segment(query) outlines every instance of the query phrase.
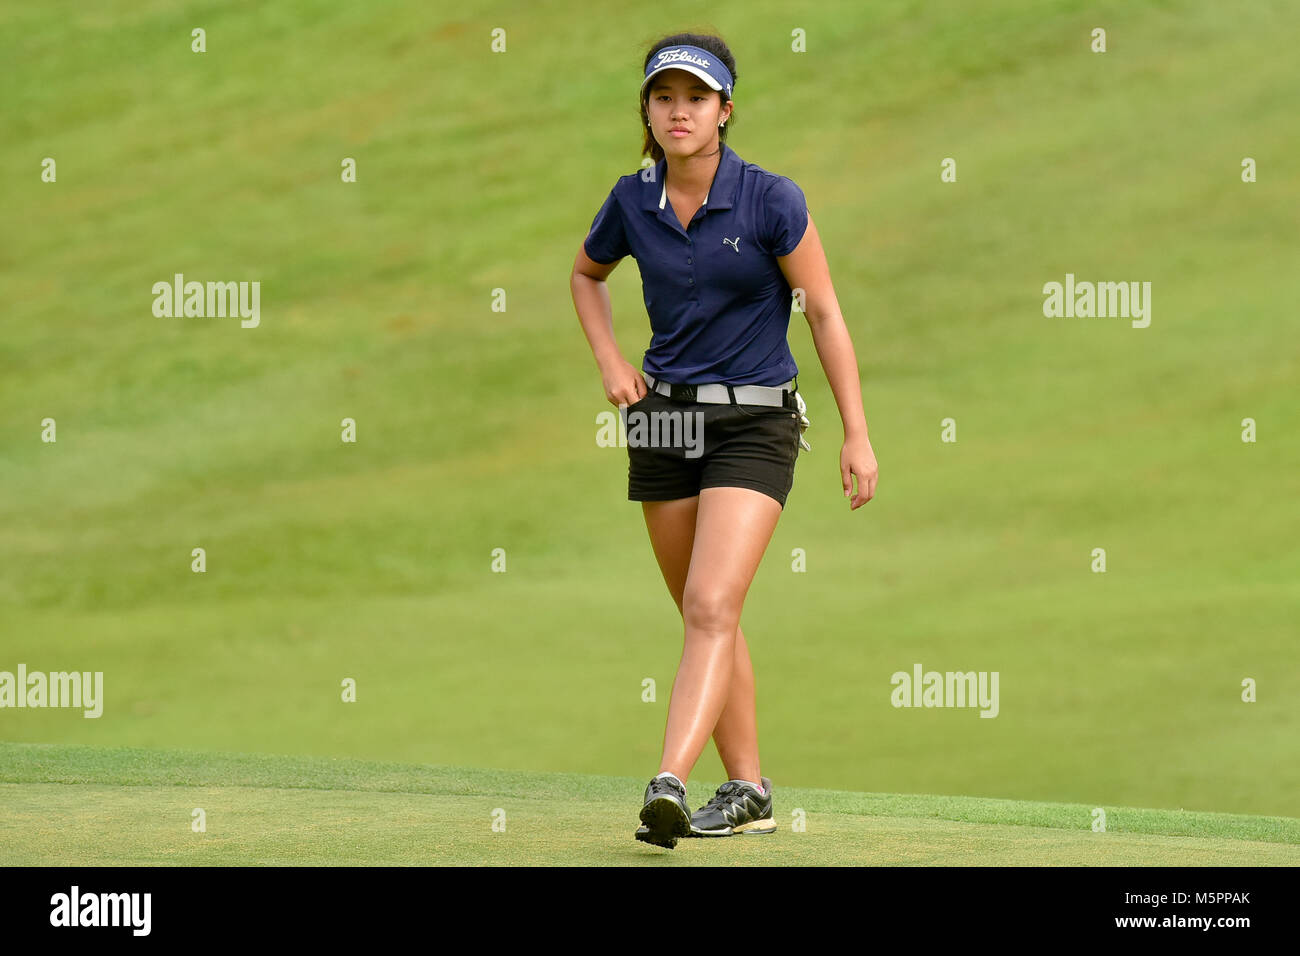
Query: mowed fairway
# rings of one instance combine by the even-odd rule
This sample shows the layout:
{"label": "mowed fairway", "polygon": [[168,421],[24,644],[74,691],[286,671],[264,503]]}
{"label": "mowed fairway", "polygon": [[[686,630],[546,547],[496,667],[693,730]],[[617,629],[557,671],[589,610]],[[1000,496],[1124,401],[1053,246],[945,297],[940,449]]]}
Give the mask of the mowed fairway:
{"label": "mowed fairway", "polygon": [[[9,862],[598,862],[643,861],[1295,863],[1300,731],[1297,277],[1300,126],[1294,119],[1300,7],[1290,2],[1077,2],[791,3],[781,0],[621,7],[595,18],[584,3],[332,4],[64,3],[0,9],[0,56],[6,75],[0,182],[0,670],[103,672],[103,716],[48,708],[0,709],[0,742],[64,746],[56,780],[0,749],[0,857]],[[572,259],[611,186],[641,162],[636,95],[646,43],[707,17],[739,58],[731,147],[804,188],[856,349],[880,480],[875,500],[850,514],[838,477],[840,420],[803,315],[793,314],[789,334],[812,424],[789,499],[741,618],[756,668],[762,770],[781,792],[783,832],[658,852],[631,840],[642,788],[656,770],[683,630],[627,488],[626,449],[598,446],[596,416],[611,409],[569,296]],[[196,281],[260,281],[260,320],[154,316],[152,285],[180,273]],[[1152,283],[1150,323],[1043,315],[1044,283],[1081,280]],[[891,674],[924,670],[999,673],[999,709],[892,707]],[[192,775],[131,778],[117,749],[299,756],[306,784],[195,756]],[[608,280],[623,355],[637,366],[650,337],[636,262],[626,259]],[[1090,832],[1092,808],[1152,807],[1150,819],[1287,819],[1281,830],[1130,828],[1132,810],[1109,811],[1107,833]],[[315,758],[392,764],[395,786],[318,779]],[[698,807],[727,774],[710,744],[689,779]],[[189,833],[193,807],[209,808],[208,833]],[[1088,50],[1095,26],[1108,29],[1108,52]],[[807,832],[789,831],[794,806],[808,810]],[[567,59],[576,48],[601,52],[576,70]],[[207,53],[190,52],[193,28],[207,30]],[[790,52],[792,29],[805,31],[809,53]],[[1242,158],[1257,161],[1257,182],[1241,182]]]}
{"label": "mowed fairway", "polygon": [[[1136,865],[1300,865],[1300,820],[1110,807],[1104,832],[1091,831],[1092,808],[1058,804],[784,788],[776,791],[778,832],[759,836],[681,840],[673,851],[634,841],[641,784],[630,778],[388,764],[259,755],[0,745],[0,865],[613,865],[666,862],[687,865]],[[688,794],[710,793],[720,781],[690,781]],[[203,810],[203,830],[194,829],[195,809]]]}

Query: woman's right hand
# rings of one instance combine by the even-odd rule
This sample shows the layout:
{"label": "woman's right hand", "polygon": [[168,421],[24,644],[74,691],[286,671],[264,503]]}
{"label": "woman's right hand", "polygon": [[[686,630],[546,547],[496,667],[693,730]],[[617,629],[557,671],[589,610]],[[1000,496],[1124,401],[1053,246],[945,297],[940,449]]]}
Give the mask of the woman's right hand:
{"label": "woman's right hand", "polygon": [[640,371],[624,359],[620,364],[611,369],[602,372],[603,386],[608,400],[615,405],[631,405],[648,395],[649,389]]}

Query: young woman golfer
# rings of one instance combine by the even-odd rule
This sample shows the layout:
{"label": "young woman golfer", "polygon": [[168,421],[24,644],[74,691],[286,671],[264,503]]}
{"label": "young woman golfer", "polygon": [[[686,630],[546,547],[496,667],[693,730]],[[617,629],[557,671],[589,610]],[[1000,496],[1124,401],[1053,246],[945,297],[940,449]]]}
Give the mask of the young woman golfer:
{"label": "young woman golfer", "polygon": [[[625,410],[628,424],[636,413],[680,412],[698,422],[702,442],[676,441],[677,448],[635,444],[629,427],[629,500],[640,501],[656,560],[685,623],[684,649],[672,690],[660,769],[645,791],[636,839],[672,849],[682,837],[774,832],[772,783],[760,773],[753,671],[740,619],[745,596],[791,489],[804,419],[787,335],[793,289],[804,290],[804,312],[845,427],[839,474],[852,511],[874,497],[878,470],[864,416],[855,353],[834,293],[823,249],[799,186],[742,159],[725,144],[736,73],[735,60],[720,37],[678,33],[654,44],[646,55],[640,96],[645,152],[657,165],[618,179],[577,254],[571,281],[575,308],[600,370],[607,399]],[[606,278],[627,254],[637,259],[653,334],[640,371],[624,359],[615,340]],[[694,815],[686,804],[686,780],[711,735],[731,779]]]}

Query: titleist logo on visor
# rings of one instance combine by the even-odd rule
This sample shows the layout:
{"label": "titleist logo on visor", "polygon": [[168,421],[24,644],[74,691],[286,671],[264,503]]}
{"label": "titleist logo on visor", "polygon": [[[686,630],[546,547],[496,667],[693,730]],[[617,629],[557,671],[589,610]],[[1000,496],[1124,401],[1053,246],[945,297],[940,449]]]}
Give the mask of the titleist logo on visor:
{"label": "titleist logo on visor", "polygon": [[655,65],[655,69],[667,62],[687,61],[706,69],[710,66],[710,60],[696,55],[687,50],[669,50],[659,52]]}

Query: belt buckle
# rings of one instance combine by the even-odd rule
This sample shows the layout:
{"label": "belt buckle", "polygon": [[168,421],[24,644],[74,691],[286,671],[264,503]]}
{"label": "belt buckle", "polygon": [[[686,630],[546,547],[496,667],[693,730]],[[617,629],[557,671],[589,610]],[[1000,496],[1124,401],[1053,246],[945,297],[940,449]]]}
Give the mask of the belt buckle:
{"label": "belt buckle", "polygon": [[675,400],[686,402],[696,402],[696,386],[692,384],[673,384],[671,397]]}

